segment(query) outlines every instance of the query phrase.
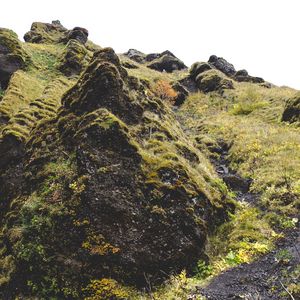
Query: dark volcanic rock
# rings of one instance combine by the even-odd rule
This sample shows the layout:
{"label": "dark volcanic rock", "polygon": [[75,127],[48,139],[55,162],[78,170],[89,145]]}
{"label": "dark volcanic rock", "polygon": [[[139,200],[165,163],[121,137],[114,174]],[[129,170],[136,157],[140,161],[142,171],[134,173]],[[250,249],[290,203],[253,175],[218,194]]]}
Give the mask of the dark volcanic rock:
{"label": "dark volcanic rock", "polygon": [[214,66],[216,68],[228,76],[233,76],[236,72],[236,71],[233,65],[225,60],[225,59],[221,57],[218,57],[215,55],[210,56],[210,57],[208,62]]}
{"label": "dark volcanic rock", "polygon": [[7,55],[0,55],[0,86],[5,89],[7,86],[11,76],[14,72],[25,67],[25,62],[22,57],[21,57],[17,55],[9,54]]}
{"label": "dark volcanic rock", "polygon": [[201,62],[197,62],[193,64],[190,69],[190,76],[194,81],[198,75],[208,70],[211,70],[213,68],[209,63]]}
{"label": "dark volcanic rock", "polygon": [[139,63],[144,63],[145,61],[145,59],[146,55],[140,51],[139,51],[135,49],[130,49],[125,53],[124,54],[124,55],[133,60]]}
{"label": "dark volcanic rock", "polygon": [[154,53],[148,54],[145,58],[146,61],[150,62],[156,59],[163,57],[165,55],[172,56],[170,57],[176,58],[176,57],[173,53],[168,50],[167,50],[160,53]]}
{"label": "dark volcanic rock", "polygon": [[239,82],[243,82],[260,83],[264,83],[264,79],[259,77],[255,77],[248,75],[235,75],[234,79]]}
{"label": "dark volcanic rock", "polygon": [[177,96],[174,103],[175,106],[179,106],[182,105],[188,96],[189,95],[189,91],[181,84],[178,82],[177,82],[171,86],[177,92]]}
{"label": "dark volcanic rock", "polygon": [[7,86],[11,76],[16,71],[25,67],[26,63],[26,59],[28,59],[27,55],[21,46],[16,34],[8,29],[0,28],[0,87],[5,89]]}
{"label": "dark volcanic rock", "polygon": [[280,120],[285,121],[291,123],[300,122],[300,95],[299,93],[294,97],[292,98],[287,101],[282,115],[282,119]]}
{"label": "dark volcanic rock", "polygon": [[237,71],[235,75],[236,76],[248,76],[249,75],[247,70],[243,69],[238,71]]}
{"label": "dark volcanic rock", "polygon": [[148,66],[150,68],[161,72],[165,71],[170,73],[176,70],[181,70],[187,68],[183,62],[177,58],[171,55],[167,54],[164,55],[154,60],[149,63]]}
{"label": "dark volcanic rock", "polygon": [[84,28],[79,27],[75,27],[74,29],[69,31],[67,37],[68,40],[74,39],[78,41],[82,44],[85,44],[87,42],[88,38],[88,30]]}

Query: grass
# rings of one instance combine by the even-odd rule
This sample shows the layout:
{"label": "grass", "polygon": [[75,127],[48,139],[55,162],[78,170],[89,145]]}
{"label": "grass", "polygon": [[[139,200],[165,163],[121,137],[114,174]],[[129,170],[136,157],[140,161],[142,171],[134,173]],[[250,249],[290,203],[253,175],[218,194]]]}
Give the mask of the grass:
{"label": "grass", "polygon": [[[196,94],[191,96],[181,111],[182,117],[192,130],[194,135],[200,134],[208,136],[213,141],[223,139],[228,145],[232,145],[229,152],[231,167],[236,170],[244,177],[251,177],[253,181],[251,188],[252,192],[262,193],[261,204],[272,210],[288,214],[296,213],[299,207],[300,151],[300,134],[299,129],[279,122],[286,98],[294,94],[294,90],[283,88],[268,89],[260,87],[256,88],[248,84],[237,85],[235,91],[230,91],[223,97],[217,94]],[[246,114],[236,110],[236,105],[243,106],[247,102],[251,103],[251,112]],[[256,105],[263,102],[265,105]]]}
{"label": "grass", "polygon": [[177,71],[170,73],[160,72],[149,68],[145,65],[136,63],[125,56],[120,54],[120,58],[121,62],[128,62],[137,66],[139,68],[135,69],[126,69],[129,74],[129,75],[134,76],[142,80],[145,80],[149,82],[154,82],[160,80],[171,82],[179,80],[187,76],[189,71],[185,70],[181,71]]}

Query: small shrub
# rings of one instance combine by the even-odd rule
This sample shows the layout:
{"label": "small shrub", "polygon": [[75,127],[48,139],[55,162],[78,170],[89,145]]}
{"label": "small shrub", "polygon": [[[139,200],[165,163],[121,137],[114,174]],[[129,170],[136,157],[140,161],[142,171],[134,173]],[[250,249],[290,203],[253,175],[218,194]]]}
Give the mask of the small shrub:
{"label": "small shrub", "polygon": [[173,103],[175,100],[177,96],[177,93],[171,86],[168,81],[162,80],[157,80],[152,89],[153,93],[162,100],[169,101],[167,102]]}
{"label": "small shrub", "polygon": [[212,275],[213,270],[211,266],[206,263],[205,261],[201,260],[199,260],[195,269],[195,277],[198,279],[204,279]]}

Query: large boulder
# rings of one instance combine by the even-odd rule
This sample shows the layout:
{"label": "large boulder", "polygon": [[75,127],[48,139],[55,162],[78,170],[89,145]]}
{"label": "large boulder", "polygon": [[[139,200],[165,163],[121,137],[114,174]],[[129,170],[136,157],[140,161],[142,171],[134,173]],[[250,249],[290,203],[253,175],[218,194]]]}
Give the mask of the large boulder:
{"label": "large boulder", "polygon": [[179,106],[182,105],[188,96],[189,95],[189,91],[179,82],[175,82],[172,86],[172,87],[177,93],[177,95],[175,99],[174,104],[175,106]]}
{"label": "large boulder", "polygon": [[74,28],[68,32],[67,37],[68,40],[74,39],[78,41],[79,42],[84,45],[87,42],[88,38],[88,34],[89,34],[87,29],[80,27],[76,27]]}
{"label": "large boulder", "polygon": [[199,89],[200,90],[204,92],[221,91],[225,89],[233,89],[233,84],[232,80],[229,79],[224,76],[220,71],[212,69],[204,72],[200,74],[196,77],[196,83]]}
{"label": "large boulder", "polygon": [[170,73],[174,71],[185,69],[187,68],[185,64],[182,61],[175,57],[169,54],[166,54],[150,62],[147,66],[152,69],[162,72],[165,72],[163,71]]}
{"label": "large boulder", "polygon": [[150,62],[156,59],[163,57],[165,55],[172,56],[170,57],[176,58],[176,56],[171,52],[172,51],[166,50],[160,53],[151,53],[146,55],[145,60],[149,62]]}
{"label": "large boulder", "polygon": [[202,62],[195,62],[191,67],[189,71],[190,72],[190,76],[194,81],[198,75],[208,70],[214,69],[213,68],[213,66],[208,63]]}
{"label": "large boulder", "polygon": [[222,57],[218,57],[215,55],[210,56],[210,57],[208,62],[216,68],[228,76],[233,76],[236,72],[234,66],[223,58]]}
{"label": "large boulder", "polygon": [[54,21],[50,24],[51,23],[34,22],[31,27],[31,30],[24,35],[24,39],[26,42],[35,43],[59,43],[63,41],[68,33],[68,31],[64,26],[63,27],[59,21]]}
{"label": "large boulder", "polygon": [[133,60],[139,63],[144,63],[145,61],[145,59],[146,55],[140,51],[139,51],[135,49],[130,49],[125,53],[124,54],[124,55],[131,59],[132,60]]}
{"label": "large boulder", "polygon": [[26,63],[26,60],[28,60],[28,56],[22,47],[20,42],[16,34],[12,31],[4,28],[0,28],[0,87],[5,90],[11,77],[14,72],[25,67]]}
{"label": "large boulder", "polygon": [[287,101],[282,115],[282,119],[280,120],[291,123],[300,122],[300,94],[299,92],[296,96],[288,100]]}
{"label": "large boulder", "polygon": [[66,47],[60,60],[58,68],[63,74],[67,76],[71,76],[80,74],[84,67],[86,67],[90,59],[91,58],[89,53],[83,45],[76,39],[71,39],[66,46]]}

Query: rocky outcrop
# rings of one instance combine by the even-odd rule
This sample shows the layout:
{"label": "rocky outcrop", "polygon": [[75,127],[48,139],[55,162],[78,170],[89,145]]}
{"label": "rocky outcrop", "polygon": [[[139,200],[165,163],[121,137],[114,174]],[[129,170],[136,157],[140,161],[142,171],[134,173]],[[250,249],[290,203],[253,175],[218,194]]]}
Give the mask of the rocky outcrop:
{"label": "rocky outcrop", "polygon": [[81,44],[85,44],[87,42],[88,38],[88,30],[84,28],[80,27],[76,27],[74,28],[68,32],[67,37],[68,40],[70,40],[74,39],[81,43]]}
{"label": "rocky outcrop", "polygon": [[147,66],[152,69],[162,72],[164,71],[170,73],[174,71],[185,69],[187,68],[183,62],[177,58],[172,55],[168,54],[166,54],[162,56],[151,61]]}
{"label": "rocky outcrop", "polygon": [[76,39],[71,39],[66,46],[59,64],[58,68],[63,74],[67,76],[71,76],[80,74],[82,70],[86,67],[91,57],[91,55],[84,46],[83,44]]}
{"label": "rocky outcrop", "polygon": [[[205,259],[204,248],[208,230],[226,218],[226,212],[230,205],[222,189],[209,184],[215,175],[206,169],[195,168],[194,163],[204,159],[196,148],[187,140],[168,108],[158,99],[154,98],[143,83],[126,73],[113,49],[107,48],[94,53],[92,60],[77,82],[62,98],[62,104],[57,117],[41,122],[34,128],[30,138],[23,150],[26,154],[17,161],[11,161],[10,172],[14,171],[20,174],[18,189],[8,188],[5,192],[5,204],[1,211],[12,216],[7,222],[1,237],[1,249],[0,264],[9,261],[9,266],[0,272],[1,292],[8,299],[26,288],[28,281],[36,288],[27,292],[40,298],[64,298],[82,299],[84,288],[91,279],[108,277],[138,285],[146,285],[145,276],[153,282],[160,281],[167,275],[185,268],[191,269],[199,258]],[[1,186],[7,186],[7,175],[0,173]],[[54,281],[56,285],[55,289],[43,289]],[[20,224],[24,230],[18,231]]]}
{"label": "rocky outcrop", "polygon": [[59,21],[54,21],[50,24],[51,23],[34,22],[31,27],[31,30],[24,35],[24,39],[26,42],[35,43],[58,43],[62,42],[67,34],[68,31],[64,26],[63,27]]}
{"label": "rocky outcrop", "polygon": [[189,95],[189,91],[181,84],[178,82],[177,82],[173,84],[172,87],[177,93],[177,95],[175,99],[174,104],[175,106],[179,106],[182,105],[188,96]]}
{"label": "rocky outcrop", "polygon": [[233,87],[233,81],[227,78],[220,72],[216,70],[209,70],[199,74],[196,78],[196,83],[199,89],[200,90],[204,92],[221,91],[224,89],[232,89]]}
{"label": "rocky outcrop", "polygon": [[6,29],[0,27],[0,88],[5,90],[11,77],[14,72],[25,67],[28,57],[26,53],[23,49],[19,40],[17,36],[13,31]]}
{"label": "rocky outcrop", "polygon": [[233,65],[223,58],[222,57],[218,57],[215,55],[211,55],[208,61],[208,63],[209,63],[222,72],[228,76],[233,76],[236,72],[236,71]]}
{"label": "rocky outcrop", "polygon": [[88,40],[88,30],[84,28],[80,27],[76,27],[71,30],[69,30],[62,25],[59,21],[53,21],[50,23],[34,22],[31,27],[31,30],[24,35],[24,41],[32,43],[43,43],[47,44],[56,43],[62,43],[67,44],[71,40],[76,40],[80,43],[84,45]]}
{"label": "rocky outcrop", "polygon": [[137,50],[133,49],[129,49],[124,55],[133,60],[139,63],[143,64],[147,64],[148,67],[155,70],[162,72],[168,72],[170,73],[177,70],[181,70],[187,68],[184,63],[180,60],[171,52],[167,50],[162,52],[163,53],[155,53],[147,54],[147,55]]}
{"label": "rocky outcrop", "polygon": [[189,71],[190,72],[190,76],[194,81],[198,75],[206,71],[213,69],[213,65],[212,67],[209,63],[201,62],[195,62],[191,67]]}
{"label": "rocky outcrop", "polygon": [[288,100],[287,100],[282,116],[281,120],[287,122],[291,123],[300,122],[300,94],[297,94],[296,96]]}
{"label": "rocky outcrop", "polygon": [[133,60],[139,63],[144,63],[145,61],[145,59],[146,55],[140,51],[139,51],[135,49],[130,49],[125,53],[124,54],[124,55],[131,59],[132,60]]}

